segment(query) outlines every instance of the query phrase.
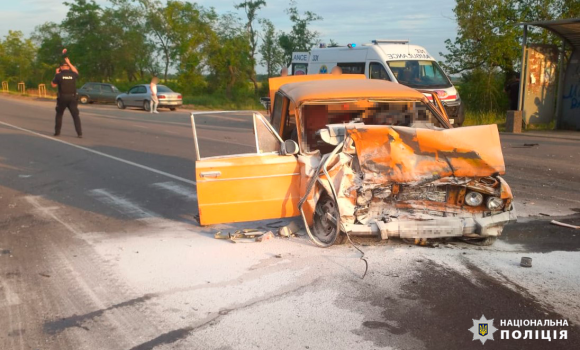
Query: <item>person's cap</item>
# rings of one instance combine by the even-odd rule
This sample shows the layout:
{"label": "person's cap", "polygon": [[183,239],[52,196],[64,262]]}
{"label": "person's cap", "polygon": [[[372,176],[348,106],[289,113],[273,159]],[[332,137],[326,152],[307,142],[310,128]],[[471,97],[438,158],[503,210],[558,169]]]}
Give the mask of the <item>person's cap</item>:
{"label": "person's cap", "polygon": [[69,66],[69,64],[67,62],[63,60],[62,62],[61,60],[60,66]]}

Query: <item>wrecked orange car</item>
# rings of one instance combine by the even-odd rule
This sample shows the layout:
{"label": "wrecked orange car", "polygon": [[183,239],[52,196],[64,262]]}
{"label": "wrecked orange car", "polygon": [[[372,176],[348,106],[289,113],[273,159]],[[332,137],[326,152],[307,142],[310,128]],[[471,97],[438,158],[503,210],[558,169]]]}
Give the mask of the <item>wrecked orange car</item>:
{"label": "wrecked orange car", "polygon": [[252,119],[255,145],[249,153],[221,156],[200,157],[195,113],[191,115],[196,147],[196,175],[200,221],[201,225],[289,217],[301,215],[310,238],[321,248],[344,242],[347,236],[373,236],[385,239],[396,237],[421,242],[431,239],[455,237],[486,245],[493,243],[506,224],[516,220],[511,189],[501,176],[506,171],[496,124],[453,129],[437,96],[425,94],[404,86],[384,81],[368,80],[356,75],[313,75],[269,79],[273,104],[270,119],[254,112]]}

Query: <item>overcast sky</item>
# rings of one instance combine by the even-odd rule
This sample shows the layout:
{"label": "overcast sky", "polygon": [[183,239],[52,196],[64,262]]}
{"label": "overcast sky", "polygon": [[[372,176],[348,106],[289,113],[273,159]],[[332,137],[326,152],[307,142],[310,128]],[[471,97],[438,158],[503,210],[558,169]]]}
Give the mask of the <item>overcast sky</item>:
{"label": "overcast sky", "polygon": [[[315,22],[311,27],[320,33],[321,41],[327,43],[332,39],[342,45],[353,42],[359,44],[369,42],[374,39],[408,39],[412,43],[425,47],[429,53],[437,59],[441,59],[439,52],[445,52],[445,39],[454,39],[457,27],[452,10],[455,4],[454,0],[439,0],[384,1],[370,0],[319,0],[315,1],[297,0],[297,6],[300,13],[309,10],[323,17],[322,21]],[[68,9],[61,0],[0,0],[0,36],[5,37],[9,30],[21,30],[27,37],[33,31],[34,27],[48,21],[60,23],[66,15]],[[267,6],[259,11],[259,17],[270,19],[278,30],[288,31],[292,24],[284,11],[288,6],[289,0],[266,0]],[[234,5],[244,0],[200,0],[196,2],[205,7],[214,7],[218,13],[235,12],[242,18],[245,14],[234,9]],[[109,2],[105,0],[96,0],[100,5],[107,6]]]}

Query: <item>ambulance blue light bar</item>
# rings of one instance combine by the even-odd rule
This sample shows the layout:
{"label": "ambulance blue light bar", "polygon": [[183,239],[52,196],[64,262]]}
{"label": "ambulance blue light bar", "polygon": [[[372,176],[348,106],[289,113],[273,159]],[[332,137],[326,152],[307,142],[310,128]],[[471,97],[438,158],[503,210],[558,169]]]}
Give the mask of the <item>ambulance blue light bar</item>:
{"label": "ambulance blue light bar", "polygon": [[349,48],[355,48],[356,46],[356,44],[354,43],[350,43],[346,46]]}

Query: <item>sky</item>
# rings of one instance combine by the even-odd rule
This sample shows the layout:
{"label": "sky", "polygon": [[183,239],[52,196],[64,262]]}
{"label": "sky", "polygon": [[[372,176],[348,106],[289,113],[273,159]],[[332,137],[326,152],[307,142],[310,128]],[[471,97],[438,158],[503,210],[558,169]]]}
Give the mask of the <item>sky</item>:
{"label": "sky", "polygon": [[[319,0],[315,1],[297,0],[298,12],[311,11],[323,17],[322,21],[314,22],[310,27],[320,33],[321,42],[329,43],[330,39],[343,46],[349,43],[367,43],[374,39],[408,39],[410,43],[425,47],[435,59],[441,60],[440,52],[445,52],[445,39],[454,39],[457,32],[457,25],[452,11],[455,4],[455,0],[442,0],[438,1],[426,0],[388,1],[366,0]],[[65,18],[68,8],[61,0],[0,0],[0,37],[6,36],[9,30],[21,30],[27,38],[37,25],[47,22],[59,23]],[[289,31],[292,25],[285,11],[289,6],[289,0],[266,0],[267,6],[259,11],[258,17],[270,19],[278,30]],[[245,13],[233,7],[244,0],[198,0],[197,3],[205,7],[214,7],[217,13],[222,14],[229,12],[237,13],[244,19]],[[102,6],[107,6],[110,2],[106,0],[95,0]],[[258,68],[258,73],[264,73],[263,68]]]}

